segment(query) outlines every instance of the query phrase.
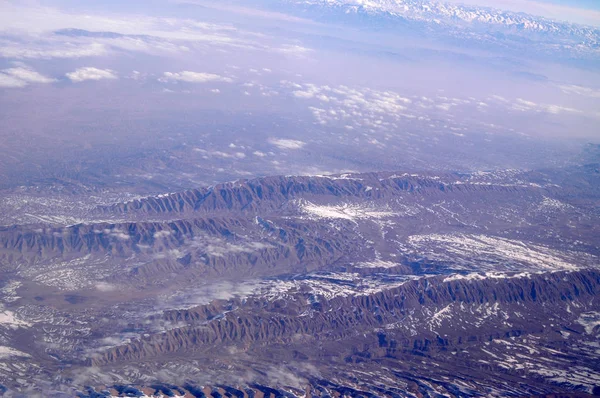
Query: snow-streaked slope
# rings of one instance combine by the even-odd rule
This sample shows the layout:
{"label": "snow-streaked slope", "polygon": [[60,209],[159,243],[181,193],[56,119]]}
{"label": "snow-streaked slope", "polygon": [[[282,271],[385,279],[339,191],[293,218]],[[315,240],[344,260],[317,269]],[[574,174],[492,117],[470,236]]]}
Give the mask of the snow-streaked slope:
{"label": "snow-streaked slope", "polygon": [[387,209],[372,207],[367,204],[352,204],[330,205],[317,205],[307,201],[302,201],[300,207],[302,212],[312,219],[343,219],[351,221],[366,219],[374,219],[389,218],[395,216],[394,212]]}
{"label": "snow-streaked slope", "polygon": [[415,250],[430,259],[452,263],[458,269],[471,269],[476,265],[479,271],[497,271],[501,270],[516,271],[526,270],[535,271],[574,270],[579,269],[572,257],[562,252],[538,245],[494,236],[458,234],[430,234],[428,235],[414,235],[409,237],[408,242]]}

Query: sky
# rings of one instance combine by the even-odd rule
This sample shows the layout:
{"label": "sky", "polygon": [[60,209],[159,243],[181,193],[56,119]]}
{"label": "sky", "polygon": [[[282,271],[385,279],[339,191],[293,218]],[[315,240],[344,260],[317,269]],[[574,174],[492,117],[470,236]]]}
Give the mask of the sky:
{"label": "sky", "polygon": [[551,3],[563,5],[591,9],[600,10],[600,3],[596,0],[546,0],[547,3]]}

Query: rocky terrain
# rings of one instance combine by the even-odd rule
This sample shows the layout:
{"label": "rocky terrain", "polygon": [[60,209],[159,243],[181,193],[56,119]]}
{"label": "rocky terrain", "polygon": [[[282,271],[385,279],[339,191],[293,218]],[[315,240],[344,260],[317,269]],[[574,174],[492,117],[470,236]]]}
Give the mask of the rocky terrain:
{"label": "rocky terrain", "polygon": [[70,209],[72,219],[47,212],[47,207],[27,208],[28,214],[45,222],[5,226],[0,229],[0,259],[2,286],[0,378],[7,394],[93,397],[112,396],[273,397],[286,396],[541,396],[547,394],[595,394],[600,388],[600,351],[599,262],[600,174],[593,164],[557,170],[429,174],[392,172],[314,176],[263,177],[185,191],[97,204],[89,202]]}

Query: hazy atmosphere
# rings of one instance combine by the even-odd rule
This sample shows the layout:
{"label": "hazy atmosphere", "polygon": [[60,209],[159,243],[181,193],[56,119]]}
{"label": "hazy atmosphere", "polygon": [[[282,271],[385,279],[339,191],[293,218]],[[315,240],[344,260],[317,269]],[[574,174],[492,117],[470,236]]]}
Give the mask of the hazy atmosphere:
{"label": "hazy atmosphere", "polygon": [[[467,169],[545,166],[567,161],[579,144],[598,141],[600,121],[600,92],[598,30],[509,13],[504,21],[489,23],[485,12],[450,4],[432,12],[402,11],[394,2],[314,1],[246,3],[189,1],[128,3],[104,2],[91,5],[74,2],[3,2],[0,73],[2,126],[2,185],[7,188],[74,173],[86,179],[99,172],[110,177],[110,185],[152,180],[158,189],[185,188],[252,175],[279,174],[318,174],[345,171],[442,168]],[[359,7],[370,12],[348,12]],[[429,21],[443,18],[451,13],[443,23]]]}

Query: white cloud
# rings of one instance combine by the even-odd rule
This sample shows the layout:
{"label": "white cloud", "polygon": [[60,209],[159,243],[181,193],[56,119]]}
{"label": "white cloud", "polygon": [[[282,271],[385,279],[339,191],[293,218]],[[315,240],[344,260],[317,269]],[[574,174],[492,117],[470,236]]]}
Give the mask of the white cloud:
{"label": "white cloud", "polygon": [[93,67],[84,67],[76,69],[75,71],[66,74],[67,77],[74,82],[81,82],[87,80],[115,79],[117,79],[117,77],[113,70],[107,69],[100,69]]}
{"label": "white cloud", "polygon": [[565,93],[570,94],[575,94],[595,98],[600,98],[600,90],[576,85],[559,85],[560,89]]}
{"label": "white cloud", "polygon": [[199,148],[194,148],[193,150],[200,153],[204,155],[203,158],[214,157],[216,157],[224,159],[231,159],[235,158],[240,159],[244,159],[247,155],[243,152],[228,153],[226,152],[215,150],[206,150]]}
{"label": "white cloud", "polygon": [[436,105],[436,109],[437,108],[444,111],[449,111],[451,109],[452,105],[452,104],[447,103],[444,103]]}
{"label": "white cloud", "polygon": [[269,143],[276,146],[281,149],[300,149],[306,145],[306,143],[302,141],[290,139],[288,139],[272,138],[268,140]]}
{"label": "white cloud", "polygon": [[234,156],[230,154],[220,151],[210,151],[212,152],[208,152],[208,154],[216,157],[225,158],[231,158]]}
{"label": "white cloud", "polygon": [[534,102],[518,98],[515,105],[520,108],[529,109],[533,109],[537,107],[539,105]]}
{"label": "white cloud", "polygon": [[192,247],[202,250],[207,254],[212,256],[221,257],[230,254],[248,253],[268,249],[275,247],[270,244],[262,242],[240,242],[232,243],[226,240],[216,237],[205,235],[201,235],[194,238],[192,242],[190,242]]}
{"label": "white cloud", "polygon": [[49,78],[27,67],[21,66],[4,70],[3,72],[12,76],[19,79],[29,83],[49,83],[55,81],[55,79]]}
{"label": "white cloud", "polygon": [[215,74],[209,73],[186,71],[180,72],[164,72],[164,77],[159,80],[164,81],[180,81],[194,83],[221,82],[225,82],[230,83],[234,81],[230,78],[226,77]]}
{"label": "white cloud", "polygon": [[163,230],[159,231],[156,231],[153,236],[155,238],[153,239],[158,239],[166,237],[171,235],[171,231]]}
{"label": "white cloud", "polygon": [[505,98],[501,96],[497,95],[493,95],[488,98],[505,103],[509,101]]}
{"label": "white cloud", "polygon": [[565,107],[557,105],[544,105],[542,109],[549,113],[556,114],[565,112],[568,113],[582,113],[582,111],[580,110],[568,107]]}
{"label": "white cloud", "polygon": [[260,151],[255,151],[252,153],[256,156],[261,157],[265,157],[266,155],[266,154]]}
{"label": "white cloud", "polygon": [[6,87],[10,88],[19,87],[23,87],[27,85],[27,83],[13,76],[2,73],[0,73],[0,87]]}
{"label": "white cloud", "polygon": [[286,55],[298,56],[300,57],[304,56],[313,51],[312,49],[297,45],[285,45],[275,50],[278,52],[282,53]]}
{"label": "white cloud", "polygon": [[111,236],[113,236],[120,240],[129,240],[130,238],[131,237],[127,234],[123,232],[119,231],[112,231],[108,229],[104,229],[105,233],[107,233]]}
{"label": "white cloud", "polygon": [[310,91],[294,91],[292,94],[296,97],[300,98],[307,99],[311,98],[315,96],[315,93],[314,93]]}
{"label": "white cloud", "polygon": [[566,113],[583,113],[580,110],[572,108],[559,105],[549,104],[540,104],[530,101],[519,98],[515,101],[512,107],[515,110],[524,111],[545,112],[553,114]]}
{"label": "white cloud", "polygon": [[49,48],[44,48],[37,45],[32,47],[30,44],[17,44],[0,46],[0,55],[6,58],[29,59],[69,58],[75,58],[106,55],[107,51],[106,46],[99,43],[92,43],[88,45],[83,45],[68,43],[57,43],[52,41],[47,44]]}
{"label": "white cloud", "polygon": [[234,244],[221,240],[214,240],[206,246],[205,250],[207,254],[212,256],[221,257],[227,254],[248,253],[273,248],[272,245],[259,242],[250,242],[239,244]]}
{"label": "white cloud", "polygon": [[20,64],[18,66],[0,71],[0,87],[23,87],[31,83],[50,83],[56,80],[43,75],[24,65]]}
{"label": "white cloud", "polygon": [[343,126],[360,127],[369,126],[380,129],[389,127],[389,119],[394,119],[415,117],[407,112],[409,106],[419,105],[421,103],[413,104],[413,99],[404,97],[397,93],[389,91],[380,91],[367,88],[353,88],[342,85],[335,87],[323,86],[307,83],[302,85],[287,81],[280,81],[283,86],[295,89],[292,93],[294,97],[308,100],[312,98],[320,101],[320,107],[309,106],[308,109],[312,112],[318,125],[335,124]]}

